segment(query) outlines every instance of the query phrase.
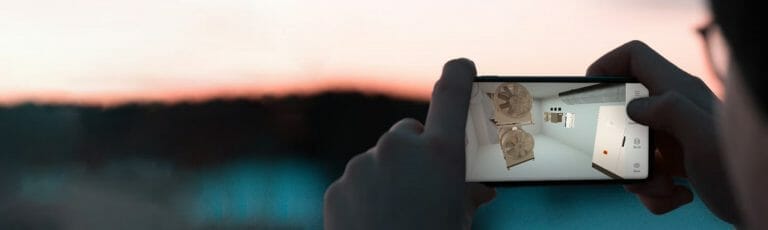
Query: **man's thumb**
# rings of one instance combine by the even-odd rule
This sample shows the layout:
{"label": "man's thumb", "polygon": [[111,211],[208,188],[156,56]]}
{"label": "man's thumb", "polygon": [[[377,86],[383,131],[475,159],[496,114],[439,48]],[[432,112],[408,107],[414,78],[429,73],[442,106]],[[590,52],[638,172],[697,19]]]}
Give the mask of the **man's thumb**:
{"label": "man's thumb", "polygon": [[673,91],[661,95],[635,99],[627,105],[627,113],[629,118],[640,124],[646,125],[653,129],[666,131],[679,137],[685,133],[695,130],[702,118],[696,116],[702,116],[706,114],[701,109],[697,107],[688,99]]}
{"label": "man's thumb", "polygon": [[649,118],[654,116],[648,113],[654,112],[650,110],[650,98],[645,97],[643,98],[638,98],[631,101],[627,106],[626,110],[629,118],[638,123],[648,125],[650,122]]}

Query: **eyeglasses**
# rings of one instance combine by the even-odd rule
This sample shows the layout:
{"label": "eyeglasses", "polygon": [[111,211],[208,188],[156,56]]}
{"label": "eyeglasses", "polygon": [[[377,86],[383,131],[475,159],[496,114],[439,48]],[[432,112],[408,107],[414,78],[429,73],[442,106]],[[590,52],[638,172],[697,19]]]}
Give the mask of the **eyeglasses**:
{"label": "eyeglasses", "polygon": [[706,53],[710,66],[718,79],[723,83],[724,83],[727,77],[730,59],[730,50],[719,26],[713,21],[698,29],[697,31],[702,37],[705,43]]}

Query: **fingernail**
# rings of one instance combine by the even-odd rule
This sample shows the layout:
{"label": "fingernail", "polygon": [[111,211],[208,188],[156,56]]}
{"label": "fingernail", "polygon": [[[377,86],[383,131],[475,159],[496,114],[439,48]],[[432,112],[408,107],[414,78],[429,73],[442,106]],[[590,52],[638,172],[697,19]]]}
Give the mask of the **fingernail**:
{"label": "fingernail", "polygon": [[476,67],[474,62],[469,59],[465,58],[456,58],[458,59],[453,59],[447,62],[444,67],[444,71],[448,70],[449,68],[456,69],[462,69],[471,71],[472,73],[476,75]]}

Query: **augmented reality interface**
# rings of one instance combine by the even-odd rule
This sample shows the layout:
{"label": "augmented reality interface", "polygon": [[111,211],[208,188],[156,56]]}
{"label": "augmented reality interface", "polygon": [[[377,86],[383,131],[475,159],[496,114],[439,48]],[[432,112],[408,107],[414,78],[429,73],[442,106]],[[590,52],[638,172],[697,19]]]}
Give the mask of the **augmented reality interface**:
{"label": "augmented reality interface", "polygon": [[626,114],[626,104],[635,98],[648,96],[647,88],[638,83],[567,83],[545,82],[474,82],[468,114],[466,132],[466,181],[479,182],[578,180],[644,179],[648,174],[648,127],[634,122]]}

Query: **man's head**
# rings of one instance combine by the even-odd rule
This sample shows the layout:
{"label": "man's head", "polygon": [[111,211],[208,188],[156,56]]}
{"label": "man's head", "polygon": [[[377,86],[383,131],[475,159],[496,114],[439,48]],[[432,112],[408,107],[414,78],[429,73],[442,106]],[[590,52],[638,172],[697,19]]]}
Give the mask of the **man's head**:
{"label": "man's head", "polygon": [[712,0],[711,4],[715,22],[719,24],[729,47],[731,55],[726,85],[726,98],[720,113],[720,124],[723,160],[732,183],[722,186],[733,186],[737,203],[740,207],[741,219],[739,224],[749,228],[764,228],[768,225],[768,221],[763,217],[768,211],[768,199],[764,198],[768,191],[768,185],[765,181],[763,168],[768,161],[768,152],[765,145],[768,141],[768,89],[763,89],[762,73],[766,72],[766,65],[762,63],[765,55],[762,44],[767,41],[761,30],[765,28],[765,20],[759,18],[766,12],[759,2],[748,3],[744,0]]}
{"label": "man's head", "polygon": [[[740,0],[711,0],[711,7],[715,22],[720,26],[728,43],[732,59],[741,74],[733,77],[740,77],[744,82],[749,94],[753,97],[757,105],[768,105],[768,90],[763,89],[762,73],[766,72],[766,65],[763,63],[767,56],[764,49],[764,44],[767,40],[764,31],[767,27],[763,16],[766,12],[766,7],[760,7],[760,2]],[[757,106],[765,119],[764,122],[768,122],[768,106]]]}

